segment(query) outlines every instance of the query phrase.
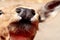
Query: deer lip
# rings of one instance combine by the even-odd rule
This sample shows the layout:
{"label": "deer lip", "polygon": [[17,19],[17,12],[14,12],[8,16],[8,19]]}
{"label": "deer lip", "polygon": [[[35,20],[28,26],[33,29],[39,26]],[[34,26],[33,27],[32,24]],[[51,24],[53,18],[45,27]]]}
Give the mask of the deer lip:
{"label": "deer lip", "polygon": [[21,19],[21,20],[10,23],[11,24],[23,24],[21,23],[25,24],[23,23],[28,24],[30,23],[31,25],[31,21],[27,19]]}

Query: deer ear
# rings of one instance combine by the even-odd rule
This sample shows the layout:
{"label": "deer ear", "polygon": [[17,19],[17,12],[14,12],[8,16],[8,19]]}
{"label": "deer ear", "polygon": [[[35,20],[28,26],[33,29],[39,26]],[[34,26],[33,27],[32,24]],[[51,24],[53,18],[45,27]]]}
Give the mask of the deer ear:
{"label": "deer ear", "polygon": [[60,8],[59,4],[60,6],[60,1],[53,1],[49,2],[45,5],[44,6],[39,12],[40,16],[39,17],[40,22],[43,22],[47,19],[55,17],[58,12],[59,12]]}

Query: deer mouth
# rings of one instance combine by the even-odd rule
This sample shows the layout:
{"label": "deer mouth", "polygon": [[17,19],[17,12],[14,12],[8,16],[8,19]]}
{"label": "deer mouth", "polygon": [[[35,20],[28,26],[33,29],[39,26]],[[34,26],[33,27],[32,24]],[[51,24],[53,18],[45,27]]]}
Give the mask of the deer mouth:
{"label": "deer mouth", "polygon": [[11,40],[32,40],[34,35],[36,34],[37,29],[35,23],[31,23],[31,21],[23,19],[17,22],[12,22],[8,27],[10,34]]}

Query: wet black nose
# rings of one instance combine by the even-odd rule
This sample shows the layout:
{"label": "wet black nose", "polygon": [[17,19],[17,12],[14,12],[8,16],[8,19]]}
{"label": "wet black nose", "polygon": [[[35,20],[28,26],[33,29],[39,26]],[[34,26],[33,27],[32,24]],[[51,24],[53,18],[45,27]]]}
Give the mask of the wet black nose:
{"label": "wet black nose", "polygon": [[25,8],[19,7],[21,8],[16,8],[16,11],[21,18],[22,16],[22,19],[29,20],[35,15],[35,11],[32,9]]}

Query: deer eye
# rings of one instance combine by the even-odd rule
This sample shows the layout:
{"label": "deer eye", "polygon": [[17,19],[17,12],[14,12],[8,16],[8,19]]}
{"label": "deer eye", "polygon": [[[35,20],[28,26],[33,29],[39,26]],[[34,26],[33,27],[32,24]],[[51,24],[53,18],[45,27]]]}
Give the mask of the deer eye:
{"label": "deer eye", "polygon": [[59,5],[60,5],[60,1],[50,1],[52,2],[48,2],[45,7],[47,7],[45,8],[49,10],[53,9]]}
{"label": "deer eye", "polygon": [[2,9],[1,11],[0,9],[0,15],[4,14],[3,13]]}

